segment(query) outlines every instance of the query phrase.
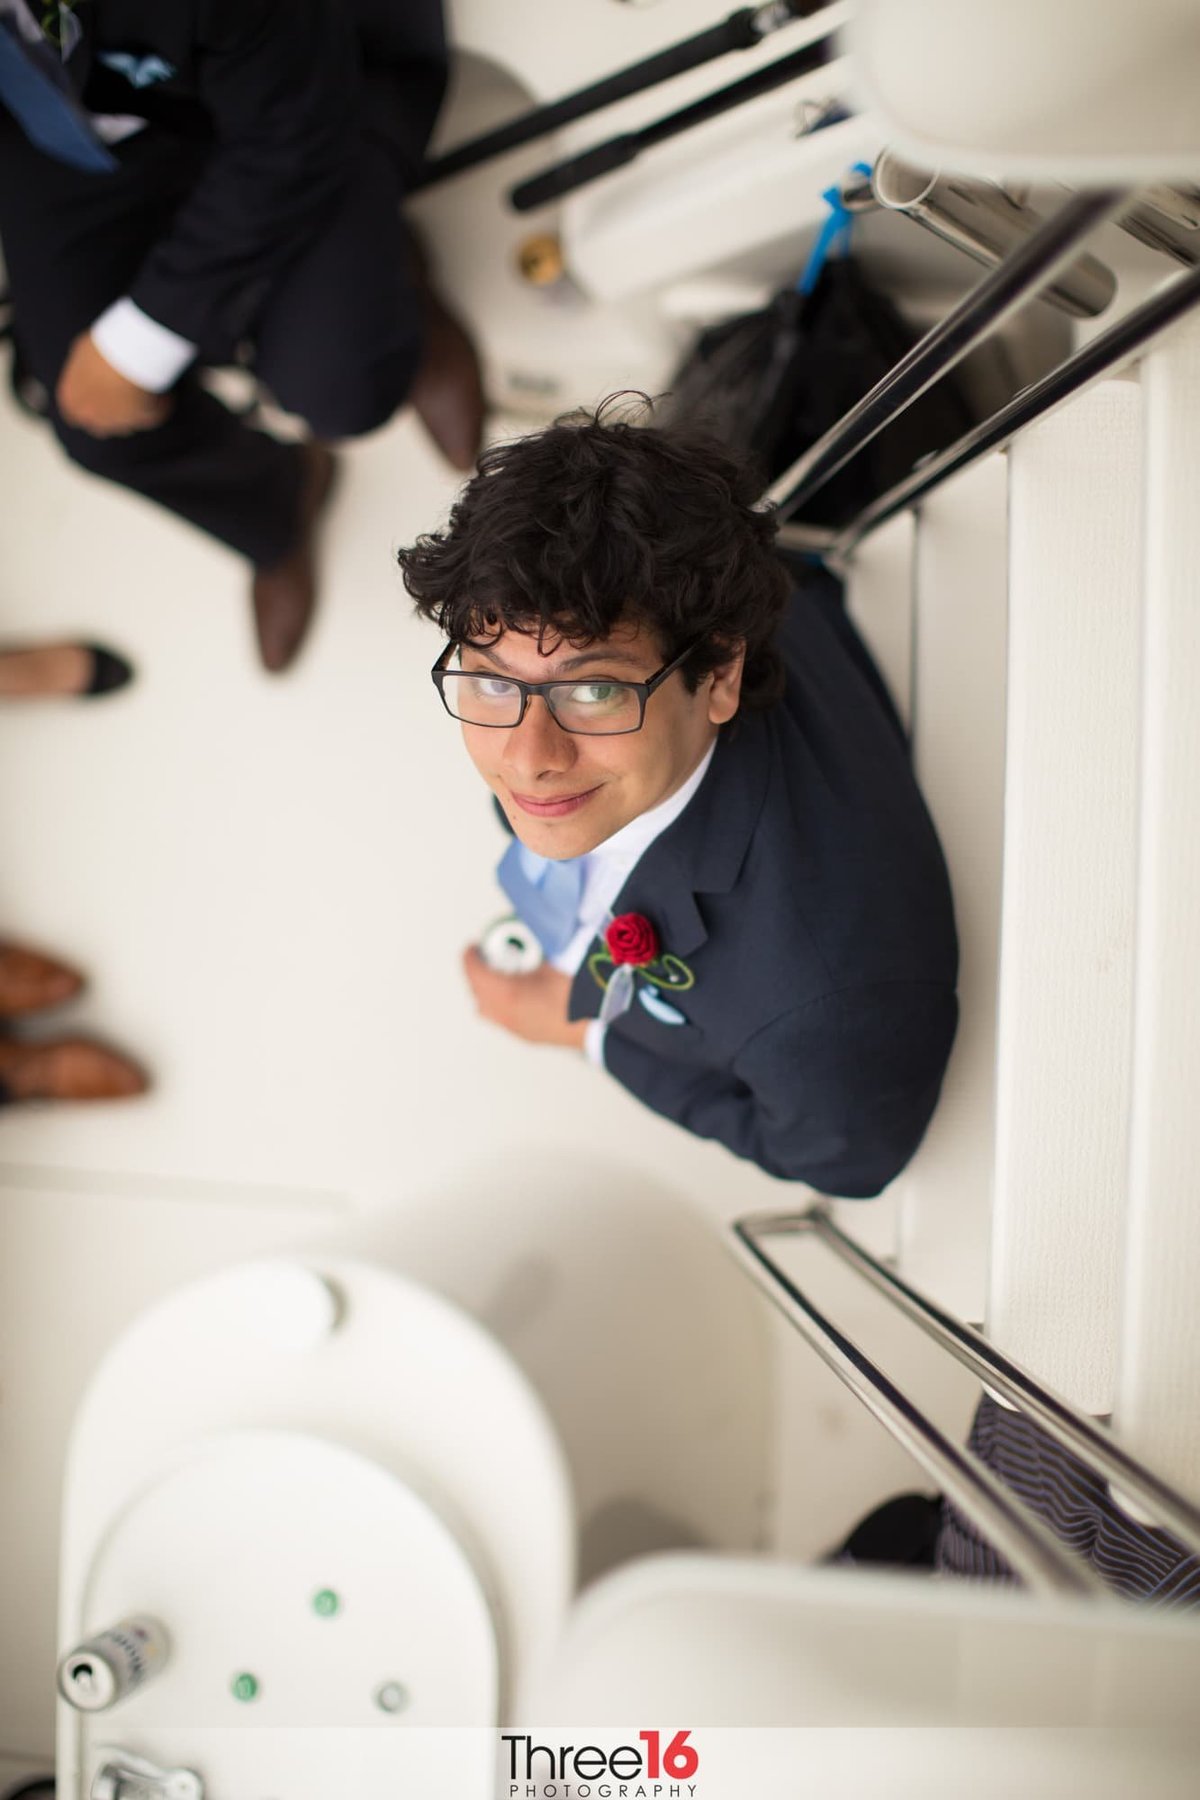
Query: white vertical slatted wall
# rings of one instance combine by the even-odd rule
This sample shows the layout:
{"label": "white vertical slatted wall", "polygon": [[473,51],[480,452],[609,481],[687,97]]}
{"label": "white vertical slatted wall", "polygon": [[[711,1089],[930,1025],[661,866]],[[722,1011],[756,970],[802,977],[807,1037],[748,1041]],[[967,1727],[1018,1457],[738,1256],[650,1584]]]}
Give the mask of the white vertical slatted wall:
{"label": "white vertical slatted wall", "polygon": [[1144,364],[1147,498],[1140,860],[1126,1288],[1116,1424],[1132,1449],[1193,1497],[1200,1500],[1200,803],[1200,318],[1192,315],[1151,353]]}
{"label": "white vertical slatted wall", "polygon": [[1018,437],[1010,452],[1010,614],[1006,804],[997,1063],[997,1132],[988,1327],[999,1345],[1090,1412],[1109,1412],[1114,1392],[1127,1169],[1137,831],[1142,501],[1141,392],[1136,380],[1106,381]]}
{"label": "white vertical slatted wall", "polygon": [[919,516],[915,561],[916,607],[912,706],[915,768],[944,847],[953,885],[960,942],[960,1025],[938,1109],[916,1158],[899,1181],[903,1267],[910,1278],[962,1318],[983,1318],[991,1197],[996,969],[1003,817],[1007,579],[1005,460],[997,455],[982,462],[928,499]]}

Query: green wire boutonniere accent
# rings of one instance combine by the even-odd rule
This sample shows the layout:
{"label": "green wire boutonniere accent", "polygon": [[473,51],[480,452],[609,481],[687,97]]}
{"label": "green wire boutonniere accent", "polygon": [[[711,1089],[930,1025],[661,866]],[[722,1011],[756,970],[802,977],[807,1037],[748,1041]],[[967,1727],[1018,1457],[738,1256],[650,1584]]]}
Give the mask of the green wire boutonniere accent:
{"label": "green wire boutonniere accent", "polygon": [[682,992],[691,988],[696,980],[692,971],[680,958],[662,951],[654,926],[641,914],[628,913],[611,920],[604,936],[605,948],[589,955],[587,966],[597,984],[606,993],[599,1017],[604,1023],[627,1009],[633,997],[636,976],[660,990]]}
{"label": "green wire boutonniere accent", "polygon": [[67,21],[71,19],[82,0],[40,0],[37,10],[40,29],[48,41],[61,51],[67,38]]}

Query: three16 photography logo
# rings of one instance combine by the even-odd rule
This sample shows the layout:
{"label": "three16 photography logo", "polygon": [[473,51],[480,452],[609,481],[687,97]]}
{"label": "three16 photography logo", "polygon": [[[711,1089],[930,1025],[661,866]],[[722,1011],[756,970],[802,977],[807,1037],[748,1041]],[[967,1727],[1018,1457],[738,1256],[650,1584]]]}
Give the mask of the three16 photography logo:
{"label": "three16 photography logo", "polygon": [[647,1729],[636,1732],[637,1743],[621,1743],[608,1748],[592,1743],[580,1745],[537,1743],[529,1734],[501,1733],[502,1769],[507,1781],[503,1791],[510,1800],[698,1800],[700,1755],[687,1728],[668,1732]]}

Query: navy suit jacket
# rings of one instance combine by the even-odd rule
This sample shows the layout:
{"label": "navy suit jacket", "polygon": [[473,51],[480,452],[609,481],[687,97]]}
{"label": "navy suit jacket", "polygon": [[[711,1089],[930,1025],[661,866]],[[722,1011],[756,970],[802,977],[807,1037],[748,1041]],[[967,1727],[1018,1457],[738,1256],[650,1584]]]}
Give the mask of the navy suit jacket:
{"label": "navy suit jacket", "polygon": [[[803,1181],[828,1194],[861,1198],[878,1193],[911,1158],[933,1111],[956,1026],[957,948],[948,876],[936,835],[913,776],[904,735],[878,675],[841,609],[838,583],[816,572],[793,597],[780,640],[789,675],[783,701],[722,730],[708,773],[683,813],[648,849],[629,877],[612,910],[644,914],[656,929],[663,951],[682,960],[695,977],[688,990],[656,990],[687,1022],[666,1023],[639,999],[607,1027],[603,1057],[608,1070],[647,1105],[700,1137],[713,1138],[776,1177]],[[570,990],[571,1018],[596,1016],[603,991],[586,958]]]}
{"label": "navy suit jacket", "polygon": [[84,36],[66,68],[89,111],[143,117],[158,135],[161,156],[188,145],[199,172],[193,188],[161,236],[152,244],[128,291],[148,315],[204,348],[235,342],[247,295],[261,290],[331,217],[355,168],[364,132],[383,142],[404,184],[416,173],[444,91],[446,56],[440,0],[92,0],[76,12]]}

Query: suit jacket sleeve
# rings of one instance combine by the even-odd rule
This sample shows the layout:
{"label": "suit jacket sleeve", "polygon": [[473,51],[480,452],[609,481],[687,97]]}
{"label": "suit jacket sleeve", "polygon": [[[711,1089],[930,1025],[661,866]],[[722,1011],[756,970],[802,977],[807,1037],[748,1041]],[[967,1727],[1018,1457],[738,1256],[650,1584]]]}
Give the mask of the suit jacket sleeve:
{"label": "suit jacket sleeve", "polygon": [[772,1176],[805,1182],[823,1193],[857,1199],[877,1195],[900,1171],[915,1151],[933,1111],[956,1023],[954,991],[938,983],[890,982],[829,995],[775,1019],[743,1044],[728,1069],[702,1069],[672,1060],[610,1028],[605,1043],[605,1067],[640,1099],[697,1136],[716,1139]]}
{"label": "suit jacket sleeve", "polygon": [[349,10],[326,0],[203,0],[196,8],[197,91],[212,119],[214,142],[201,176],[166,232],[153,246],[130,288],[130,297],[148,315],[199,346],[242,335],[245,303],[304,243],[331,213],[348,178],[355,141],[354,118],[359,85],[356,48]]}

